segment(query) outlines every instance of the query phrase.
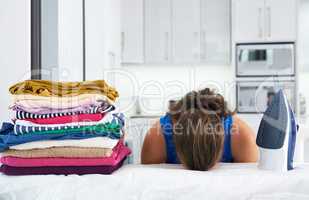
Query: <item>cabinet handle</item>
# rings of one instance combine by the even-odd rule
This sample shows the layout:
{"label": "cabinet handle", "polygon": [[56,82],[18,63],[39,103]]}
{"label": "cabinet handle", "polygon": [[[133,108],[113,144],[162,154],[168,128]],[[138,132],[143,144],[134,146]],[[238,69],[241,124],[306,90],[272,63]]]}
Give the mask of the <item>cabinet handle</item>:
{"label": "cabinet handle", "polygon": [[111,66],[115,66],[116,61],[115,63],[116,58],[115,60],[115,58],[116,56],[114,52],[110,52],[108,53],[109,55],[109,65]]}
{"label": "cabinet handle", "polygon": [[202,49],[203,47],[202,51],[203,51],[201,55],[201,59],[204,60],[206,59],[206,32],[204,29],[202,32],[202,40],[201,38],[202,42],[201,40],[202,44]]}
{"label": "cabinet handle", "polygon": [[[198,32],[194,32],[194,37],[196,38],[196,42],[197,46],[201,47],[200,46],[199,33]],[[193,58],[195,59],[199,59],[200,55],[200,52],[196,53],[198,52],[193,51]]]}
{"label": "cabinet handle", "polygon": [[165,32],[165,60],[168,61],[169,59],[169,32]]}
{"label": "cabinet handle", "polygon": [[121,56],[123,62],[125,47],[125,32],[121,32]]}
{"label": "cabinet handle", "polygon": [[259,37],[262,38],[263,36],[262,20],[262,8],[259,8],[258,10],[259,14],[258,18],[259,22],[258,20],[258,24],[259,28],[258,26],[259,30]]}
{"label": "cabinet handle", "polygon": [[272,30],[271,27],[272,23],[271,22],[272,18],[271,17],[271,7],[269,7],[267,8],[268,12],[268,36],[270,39]]}

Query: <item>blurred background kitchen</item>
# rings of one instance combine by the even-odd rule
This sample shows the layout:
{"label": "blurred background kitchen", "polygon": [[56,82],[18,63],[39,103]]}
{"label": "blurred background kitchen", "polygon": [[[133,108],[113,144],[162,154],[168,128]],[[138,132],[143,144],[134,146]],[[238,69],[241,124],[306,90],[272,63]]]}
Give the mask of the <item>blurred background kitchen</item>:
{"label": "blurred background kitchen", "polygon": [[283,88],[297,114],[300,127],[296,156],[298,161],[309,161],[309,123],[308,119],[309,85],[309,0],[99,0],[0,0],[0,64],[2,71],[0,75],[0,120],[10,120],[10,114],[7,110],[10,101],[7,89],[10,85],[20,80],[32,78],[67,81],[76,81],[98,79],[106,79],[120,91],[119,107],[126,112],[128,119],[127,127],[128,141],[134,150],[132,161],[139,162],[139,151],[145,134],[150,125],[167,110],[170,101],[178,99],[187,92],[193,89],[200,89],[207,86],[215,89],[224,95],[231,107],[257,131],[261,117],[275,92]]}

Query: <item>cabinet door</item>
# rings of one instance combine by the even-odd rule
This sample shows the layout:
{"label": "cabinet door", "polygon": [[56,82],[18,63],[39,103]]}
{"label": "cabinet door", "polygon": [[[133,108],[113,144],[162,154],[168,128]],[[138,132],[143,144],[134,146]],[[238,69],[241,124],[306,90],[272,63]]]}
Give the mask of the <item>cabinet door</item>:
{"label": "cabinet door", "polygon": [[264,14],[265,0],[234,0],[232,5],[233,15],[233,24],[234,40],[237,42],[259,42],[264,40]]}
{"label": "cabinet door", "polygon": [[147,63],[166,63],[170,61],[171,57],[171,15],[171,0],[145,0],[145,59]]}
{"label": "cabinet door", "polygon": [[121,39],[121,63],[144,63],[144,57],[143,40],[144,42],[143,25],[144,21],[143,20],[143,0],[121,0],[121,15],[122,13],[121,22],[121,31],[120,35]]}
{"label": "cabinet door", "polygon": [[230,23],[230,0],[201,0],[201,62],[220,63],[225,64],[229,62],[230,58],[230,42],[231,44],[230,37],[231,33],[230,28],[231,28]]}
{"label": "cabinet door", "polygon": [[173,57],[174,63],[178,63],[182,64],[189,63],[195,63],[199,62],[200,54],[200,0],[172,0],[173,32]]}
{"label": "cabinet door", "polygon": [[266,0],[265,13],[265,33],[267,40],[284,42],[285,41],[296,41],[297,17],[297,0]]}

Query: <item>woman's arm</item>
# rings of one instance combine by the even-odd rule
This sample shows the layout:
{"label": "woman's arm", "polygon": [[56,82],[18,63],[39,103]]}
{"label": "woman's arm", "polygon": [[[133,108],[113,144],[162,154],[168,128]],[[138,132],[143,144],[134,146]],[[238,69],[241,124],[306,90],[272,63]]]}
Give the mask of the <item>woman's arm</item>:
{"label": "woman's arm", "polygon": [[156,122],[150,129],[147,134],[144,140],[144,141],[141,154],[141,163],[144,164],[156,164],[165,163],[166,159],[166,154],[164,137],[161,130],[160,122]]}
{"label": "woman's arm", "polygon": [[234,121],[232,133],[232,153],[234,160],[234,162],[257,162],[258,158],[258,148],[256,144],[256,137],[254,131],[250,128],[248,124],[236,116],[234,116]]}

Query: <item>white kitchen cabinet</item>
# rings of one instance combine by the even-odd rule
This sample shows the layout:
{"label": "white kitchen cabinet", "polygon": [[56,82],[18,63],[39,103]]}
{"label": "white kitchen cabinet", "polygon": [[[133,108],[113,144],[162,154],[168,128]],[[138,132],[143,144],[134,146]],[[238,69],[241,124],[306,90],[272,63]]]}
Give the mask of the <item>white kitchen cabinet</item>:
{"label": "white kitchen cabinet", "polygon": [[140,63],[144,63],[144,5],[144,0],[121,0],[120,4],[121,6],[121,29],[120,36],[121,40],[120,44],[121,48],[121,64]]}
{"label": "white kitchen cabinet", "polygon": [[201,0],[201,52],[200,57],[202,63],[228,63],[230,59],[230,48],[231,42],[230,38],[231,34],[230,29],[231,25],[230,24],[230,0]]}
{"label": "white kitchen cabinet", "polygon": [[121,64],[164,64],[168,63],[179,64],[220,63],[228,64],[230,56],[230,0],[219,0],[215,1],[209,0],[121,0],[121,29],[120,34]]}
{"label": "white kitchen cabinet", "polygon": [[171,61],[171,43],[172,39],[171,26],[171,0],[145,0],[145,63],[167,63]]}
{"label": "white kitchen cabinet", "polygon": [[297,0],[265,0],[265,23],[266,27],[265,29],[267,40],[274,41],[292,41],[296,40],[297,30]]}
{"label": "white kitchen cabinet", "polygon": [[297,0],[233,0],[232,8],[233,16],[233,24],[234,40],[237,42],[276,42],[294,41],[296,40],[297,16]]}
{"label": "white kitchen cabinet", "polygon": [[264,20],[264,9],[265,5],[264,0],[233,0],[233,21],[234,39],[238,42],[259,42],[264,40],[264,29],[265,25]]}
{"label": "white kitchen cabinet", "polygon": [[200,59],[200,0],[172,0],[172,17],[173,23],[172,27],[173,33],[173,43],[172,47],[173,57],[173,62],[177,64],[187,64],[198,63]]}

